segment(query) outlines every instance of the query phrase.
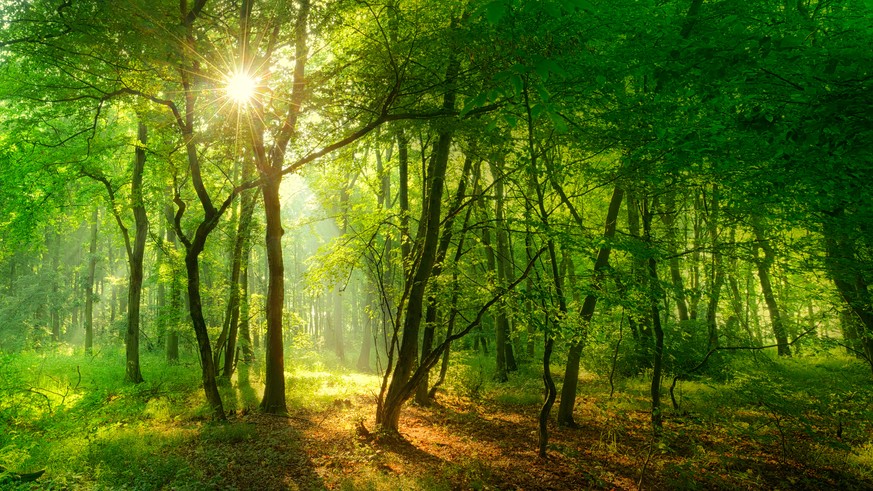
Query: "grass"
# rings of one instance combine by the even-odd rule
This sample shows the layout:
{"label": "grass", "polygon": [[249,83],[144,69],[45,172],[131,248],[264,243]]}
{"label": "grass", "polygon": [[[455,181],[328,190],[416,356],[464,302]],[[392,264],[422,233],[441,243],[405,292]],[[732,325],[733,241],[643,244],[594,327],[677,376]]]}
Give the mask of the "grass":
{"label": "grass", "polygon": [[197,361],[189,359],[170,367],[159,355],[143,353],[142,362],[146,382],[135,386],[122,382],[123,352],[106,349],[92,356],[71,349],[0,355],[0,465],[21,473],[45,469],[39,489],[247,489],[254,484],[281,489],[491,489],[508,485],[526,487],[549,481],[557,488],[634,488],[646,464],[646,486],[665,489],[756,488],[783,487],[826,488],[840,481],[848,488],[864,488],[873,478],[873,397],[865,365],[831,352],[792,361],[763,356],[734,358],[726,381],[714,383],[702,379],[680,382],[676,393],[681,407],[674,411],[665,392],[665,426],[660,439],[653,442],[648,424],[648,380],[644,377],[618,377],[613,398],[604,377],[583,373],[576,409],[579,430],[551,428],[550,462],[540,464],[534,456],[535,420],[543,396],[538,363],[523,363],[506,384],[495,383],[493,358],[458,350],[435,408],[407,407],[400,425],[407,442],[393,443],[359,439],[355,431],[361,420],[372,429],[379,376],[352,371],[334,359],[309,352],[287,365],[286,381],[290,419],[261,416],[256,410],[263,387],[258,366],[240,366],[233,380],[220,386],[226,409],[233,414],[228,424],[212,424],[200,385]]}

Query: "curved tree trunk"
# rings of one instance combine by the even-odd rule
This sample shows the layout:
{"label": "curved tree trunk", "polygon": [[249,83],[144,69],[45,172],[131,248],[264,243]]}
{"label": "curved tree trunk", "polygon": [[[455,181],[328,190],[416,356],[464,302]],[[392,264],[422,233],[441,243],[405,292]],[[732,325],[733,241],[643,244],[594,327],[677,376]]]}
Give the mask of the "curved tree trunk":
{"label": "curved tree trunk", "polygon": [[608,266],[609,258],[611,251],[611,241],[615,234],[617,219],[624,193],[621,188],[615,187],[613,192],[608,209],[603,237],[605,240],[598,253],[592,275],[592,286],[595,291],[586,296],[580,311],[580,315],[583,332],[580,333],[581,340],[574,342],[569,349],[566,364],[564,382],[562,387],[559,407],[557,415],[559,424],[570,426],[575,426],[573,415],[578,384],[579,368],[581,354],[584,344],[585,331],[592,320],[598,298],[595,292],[599,290],[603,275]]}
{"label": "curved tree trunk", "polygon": [[143,262],[145,246],[148,230],[148,223],[142,195],[142,183],[143,171],[146,158],[145,151],[145,146],[147,142],[147,130],[144,124],[140,121],[138,131],[138,143],[136,151],[131,192],[131,199],[135,223],[135,230],[132,247],[129,253],[129,263],[130,275],[128,297],[128,325],[125,339],[126,343],[126,380],[139,384],[143,379],[140,369],[139,354],[140,320],[140,313],[143,273]]}

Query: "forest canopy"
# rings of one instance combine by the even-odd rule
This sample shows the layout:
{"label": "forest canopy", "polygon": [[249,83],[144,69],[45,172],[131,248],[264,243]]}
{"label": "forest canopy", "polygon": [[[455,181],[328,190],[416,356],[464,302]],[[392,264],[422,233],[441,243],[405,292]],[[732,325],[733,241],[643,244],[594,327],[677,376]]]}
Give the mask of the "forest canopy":
{"label": "forest canopy", "polygon": [[[873,6],[869,0],[448,0],[129,0],[0,0],[0,483],[78,488],[216,486],[271,488],[392,487],[384,476],[401,475],[410,488],[577,488],[781,487],[873,487],[873,378]],[[415,431],[432,417],[471,439],[490,423],[483,441],[513,449],[507,464],[457,457],[494,451],[440,443]],[[275,473],[214,464],[247,460],[223,445],[282,440]],[[160,426],[167,436],[144,440],[128,458],[143,465],[124,470],[106,449]],[[519,475],[520,459],[537,466],[536,478]],[[420,474],[410,461],[438,469],[426,481]],[[344,479],[334,466],[368,470]],[[712,473],[703,455],[720,455]],[[323,421],[343,437],[325,435]]]}

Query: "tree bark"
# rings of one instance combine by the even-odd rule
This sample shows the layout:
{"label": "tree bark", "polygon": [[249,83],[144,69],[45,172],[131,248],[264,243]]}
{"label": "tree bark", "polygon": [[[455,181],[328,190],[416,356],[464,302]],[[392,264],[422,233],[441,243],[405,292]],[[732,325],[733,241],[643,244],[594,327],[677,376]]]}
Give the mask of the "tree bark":
{"label": "tree bark", "polygon": [[136,149],[131,191],[131,204],[134,216],[135,229],[132,247],[129,251],[129,267],[130,273],[128,296],[128,325],[125,339],[126,343],[126,379],[132,383],[141,383],[143,379],[140,369],[139,354],[140,322],[140,312],[143,276],[143,262],[145,246],[148,230],[148,223],[142,193],[142,182],[144,166],[146,158],[145,149],[147,142],[147,128],[141,121],[138,126],[138,144]]}
{"label": "tree bark", "polygon": [[688,321],[690,317],[685,292],[684,284],[680,266],[680,259],[677,253],[679,249],[679,242],[677,234],[675,219],[677,215],[675,200],[675,196],[668,194],[665,209],[662,217],[667,233],[667,237],[670,249],[670,255],[669,264],[674,296],[677,305],[678,317],[680,322]]}
{"label": "tree bark", "polygon": [[287,411],[285,398],[284,355],[282,328],[282,319],[284,300],[284,264],[282,254],[281,238],[284,232],[281,223],[279,189],[282,175],[267,180],[262,189],[266,222],[266,247],[268,266],[268,284],[266,309],[267,337],[266,344],[265,388],[260,408],[269,413],[283,413]]}
{"label": "tree bark", "polygon": [[[52,227],[47,238],[47,244],[52,250],[51,268],[52,272],[52,295],[50,308],[52,337],[52,341],[56,343],[60,341],[61,325],[60,304],[58,291],[59,287],[58,283],[60,276],[59,258],[60,254],[60,234]],[[14,261],[11,266],[14,277]],[[86,352],[89,351],[86,338]],[[10,284],[10,294],[12,293]]]}
{"label": "tree bark", "polygon": [[769,313],[773,331],[777,342],[777,351],[780,356],[791,356],[791,353],[783,320],[772,286],[770,276],[770,268],[775,259],[774,251],[770,245],[769,240],[764,237],[762,228],[759,223],[754,223],[753,227],[758,243],[758,248],[763,251],[765,257],[761,258],[756,256],[756,264],[762,291]]}
{"label": "tree bark", "polygon": [[[233,374],[238,332],[240,323],[241,310],[240,305],[241,290],[240,286],[242,274],[244,273],[243,263],[250,244],[250,236],[251,222],[256,202],[256,193],[248,192],[242,195],[241,204],[241,209],[232,256],[230,287],[230,297],[228,307],[229,318],[227,339],[222,372],[223,376],[229,378]],[[249,173],[244,172],[243,179],[247,180]]]}
{"label": "tree bark", "polygon": [[617,219],[624,193],[621,188],[615,187],[613,192],[608,209],[603,237],[604,243],[599,250],[592,273],[592,287],[594,291],[586,295],[579,313],[583,332],[579,333],[581,339],[572,343],[569,350],[566,364],[564,382],[562,387],[559,407],[557,415],[559,424],[567,426],[576,426],[573,415],[578,384],[579,366],[582,351],[585,341],[586,332],[593,316],[598,298],[597,293],[600,289],[604,274],[609,264],[609,258],[611,251],[611,241],[615,234]]}
{"label": "tree bark", "polygon": [[846,214],[842,208],[827,214],[824,224],[825,245],[827,254],[826,263],[831,278],[850,311],[849,315],[843,325],[850,335],[854,334],[868,363],[873,371],[873,304],[870,293],[869,281],[858,264],[858,247],[853,237],[841,226]]}
{"label": "tree bark", "polygon": [[92,351],[94,338],[93,319],[94,287],[94,282],[97,259],[97,255],[96,251],[97,247],[98,227],[98,209],[95,207],[92,213],[91,222],[90,238],[88,262],[88,271],[85,288],[85,293],[86,297],[84,326],[85,334],[85,350],[88,354]]}
{"label": "tree bark", "polygon": [[[501,164],[492,162],[491,169],[495,182],[494,188],[495,196],[496,264],[498,286],[503,287],[512,282],[510,275],[510,256],[504,205],[504,177]],[[511,337],[509,318],[507,314],[508,305],[501,304],[496,313],[495,325],[498,338],[497,349],[501,351],[502,347],[505,370],[509,372],[517,370]]]}
{"label": "tree bark", "polygon": [[[438,277],[442,274],[446,257],[453,235],[454,218],[460,211],[463,199],[466,194],[467,183],[472,167],[472,158],[468,155],[465,159],[461,177],[453,199],[449,207],[448,215],[444,223],[433,269],[431,273],[431,279]],[[427,301],[427,307],[425,315],[425,327],[422,342],[422,357],[429,355],[433,347],[437,320],[438,309],[435,295],[433,291]],[[421,405],[428,405],[430,401],[428,386],[429,373],[425,372],[422,382],[417,389],[416,402]]]}
{"label": "tree bark", "polygon": [[[661,325],[659,302],[663,295],[657,273],[657,262],[651,250],[647,262],[647,269],[649,280],[649,287],[651,318],[655,343],[653,353],[652,378],[650,390],[651,400],[651,420],[653,431],[657,434],[662,426],[662,414],[660,396],[661,381],[663,367],[664,333]],[[656,207],[653,202],[650,208],[647,198],[643,203],[642,217],[644,240],[649,248],[653,247],[651,231],[652,209]]]}
{"label": "tree bark", "polygon": [[712,198],[709,209],[710,210],[707,227],[710,235],[710,243],[712,250],[712,273],[706,319],[707,324],[708,342],[708,349],[718,348],[719,342],[717,319],[718,306],[725,275],[722,260],[722,254],[719,247],[720,245],[718,235],[719,204],[718,191],[717,187],[714,187]]}

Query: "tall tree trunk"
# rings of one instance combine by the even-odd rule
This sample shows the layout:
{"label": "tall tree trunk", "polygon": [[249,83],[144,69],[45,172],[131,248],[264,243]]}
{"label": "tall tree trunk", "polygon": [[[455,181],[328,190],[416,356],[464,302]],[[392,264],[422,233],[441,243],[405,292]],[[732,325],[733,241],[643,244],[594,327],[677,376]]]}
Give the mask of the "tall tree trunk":
{"label": "tall tree trunk", "polygon": [[330,327],[333,332],[332,336],[334,345],[334,353],[341,363],[345,363],[344,332],[344,293],[340,284],[336,284],[332,297],[333,303],[333,319]]}
{"label": "tall tree trunk", "polygon": [[[247,254],[250,243],[250,236],[251,222],[256,202],[256,193],[248,192],[241,197],[241,210],[236,235],[231,264],[230,296],[228,308],[229,312],[228,331],[222,375],[228,378],[233,374],[235,354],[237,345],[237,338],[241,314],[241,290],[240,285],[242,276],[244,272],[243,263]],[[243,171],[243,180],[249,179],[250,173]]]}
{"label": "tall tree trunk", "polygon": [[84,325],[85,335],[85,350],[88,354],[92,351],[94,334],[93,323],[94,283],[97,259],[97,255],[96,251],[97,247],[98,217],[99,219],[98,210],[96,206],[92,212],[88,264],[88,271],[85,288],[86,292],[85,315]]}
{"label": "tall tree trunk", "polygon": [[775,259],[774,252],[770,244],[768,239],[764,237],[762,228],[759,223],[754,223],[753,228],[758,244],[758,248],[764,252],[764,258],[758,257],[756,248],[756,264],[762,291],[771,321],[773,332],[777,342],[777,351],[780,356],[791,356],[790,347],[788,343],[787,335],[780,310],[774,294],[770,277],[770,268]]}
{"label": "tall tree trunk", "polygon": [[674,296],[677,306],[679,321],[681,322],[689,320],[689,312],[687,304],[683,279],[680,267],[680,259],[677,253],[680,247],[675,221],[677,214],[675,197],[671,192],[667,197],[665,209],[662,217],[667,233],[668,242],[670,249],[670,256],[669,263]]}
{"label": "tall tree trunk", "polygon": [[406,386],[412,372],[418,352],[418,337],[423,314],[426,287],[431,274],[436,257],[440,225],[441,201],[451,141],[451,131],[442,131],[438,140],[436,154],[428,173],[429,179],[429,199],[427,205],[423,210],[419,237],[423,238],[421,254],[413,275],[406,304],[401,343],[397,360],[385,398],[385,402],[377,419],[388,431],[398,431],[399,418],[402,405],[411,395],[412,390]]}
{"label": "tall tree trunk", "polygon": [[[59,287],[58,283],[60,275],[59,259],[61,244],[60,235],[53,227],[47,239],[48,245],[52,250],[52,264],[51,268],[52,272],[52,281],[51,318],[52,342],[60,342],[61,326],[60,303],[58,291]],[[13,264],[13,272],[14,270],[14,262]]]}
{"label": "tall tree trunk", "polygon": [[[545,395],[544,402],[540,410],[538,420],[538,457],[547,458],[548,430],[548,422],[551,410],[557,397],[557,389],[551,373],[551,359],[554,343],[554,339],[550,325],[554,324],[558,328],[568,312],[562,277],[557,257],[556,249],[549,220],[549,214],[546,209],[544,191],[540,183],[537,153],[534,146],[534,124],[527,86],[525,82],[523,93],[527,115],[528,143],[528,155],[530,162],[530,169],[529,176],[530,186],[536,191],[539,220],[542,224],[547,237],[547,247],[555,297],[558,303],[558,313],[554,318],[548,313],[552,309],[546,309],[544,352],[542,361]],[[502,206],[497,213],[499,227],[502,220]],[[562,191],[561,194],[565,204],[569,203]],[[498,192],[498,199],[502,199],[502,188]],[[553,179],[552,184],[557,188],[557,182]],[[581,216],[577,215],[577,220],[581,223]]]}
{"label": "tall tree trunk", "polygon": [[843,324],[850,334],[854,332],[861,349],[857,350],[865,356],[873,371],[873,303],[871,299],[869,282],[858,262],[858,246],[850,231],[843,230],[841,221],[846,217],[844,209],[838,209],[828,214],[824,223],[825,244],[827,255],[826,262],[831,278],[851,313]]}
{"label": "tall tree trunk", "polygon": [[582,330],[579,334],[581,339],[572,343],[568,352],[564,381],[561,391],[560,403],[557,415],[558,423],[567,426],[576,426],[573,415],[578,384],[580,358],[588,328],[593,317],[603,276],[609,265],[609,258],[611,251],[611,242],[615,234],[617,219],[624,193],[621,188],[616,187],[613,192],[608,209],[603,237],[605,241],[599,250],[594,266],[591,282],[593,291],[586,296],[580,311],[580,318]]}
{"label": "tall tree trunk", "polygon": [[[439,132],[433,157],[429,162],[427,172],[427,196],[422,208],[417,239],[421,245],[421,252],[407,288],[408,293],[406,301],[402,335],[396,363],[383,402],[377,410],[376,422],[389,432],[397,432],[402,405],[411,397],[416,387],[409,384],[418,353],[419,332],[423,314],[426,290],[437,256],[440,233],[440,223],[442,200],[453,132],[451,128],[442,128]],[[454,82],[460,67],[456,55],[452,54],[448,63],[445,79],[449,88],[443,98],[443,109],[450,111],[454,110],[456,97]],[[451,30],[456,27],[456,21],[452,20]],[[390,376],[387,370],[385,377]]]}
{"label": "tall tree trunk", "polygon": [[[650,310],[647,304],[643,310],[633,309],[629,316],[629,326],[638,342],[639,368],[650,367],[652,351],[652,343],[653,339]],[[628,230],[631,237],[638,240],[643,240],[640,223],[640,204],[633,193],[629,193],[627,204]],[[631,273],[633,280],[633,284],[637,289],[642,288],[648,283],[648,273],[646,259],[640,254],[633,254],[631,261]],[[695,318],[695,314],[690,318]]]}
{"label": "tall tree trunk", "polygon": [[203,386],[207,401],[213,412],[214,417],[218,420],[226,419],[221,398],[218,389],[215,366],[213,362],[211,344],[209,340],[207,326],[203,315],[202,302],[200,291],[200,281],[199,256],[203,245],[201,242],[205,242],[205,236],[202,240],[192,244],[186,254],[185,261],[188,283],[189,310],[197,342],[201,365],[201,373]]}
{"label": "tall tree trunk", "polygon": [[[498,286],[503,287],[512,282],[510,270],[510,256],[504,207],[504,177],[502,167],[499,163],[491,162],[491,171],[495,181],[494,189],[495,193],[496,264]],[[509,306],[504,304],[499,306],[496,314],[495,325],[498,338],[497,349],[500,350],[502,345],[503,356],[506,371],[516,371],[517,369],[511,337],[509,319],[507,313]]]}
{"label": "tall tree trunk", "polygon": [[129,253],[128,318],[128,325],[125,339],[126,343],[126,377],[129,382],[141,383],[143,379],[140,369],[139,354],[140,322],[140,312],[143,276],[143,262],[145,246],[148,230],[148,223],[142,193],[142,181],[144,166],[146,158],[145,149],[147,142],[147,128],[141,121],[138,126],[138,143],[135,153],[135,159],[131,191],[131,204],[134,217],[135,229],[132,246]]}
{"label": "tall tree trunk", "polygon": [[308,46],[307,41],[310,0],[299,0],[295,30],[295,60],[290,107],[268,154],[265,148],[264,137],[265,130],[264,109],[260,102],[255,103],[256,113],[252,135],[257,167],[264,181],[262,189],[266,227],[265,242],[267,254],[268,272],[266,319],[267,329],[266,340],[265,388],[260,408],[267,413],[286,413],[284,369],[284,353],[282,323],[284,303],[284,266],[281,239],[284,232],[281,225],[281,205],[279,193],[286,149],[290,140],[297,130],[297,123],[305,97],[305,68],[308,58]]}
{"label": "tall tree trunk", "polygon": [[[182,272],[178,268],[178,256],[169,253],[168,258],[173,274],[170,283],[170,291],[169,320],[166,339],[166,359],[169,364],[174,364],[178,362],[179,358],[179,338],[180,318],[183,295],[180,276]],[[172,225],[173,215],[172,204],[167,204],[164,209],[167,221],[171,223],[166,230],[166,242],[169,249],[171,246],[174,253],[180,251],[180,245],[177,239],[175,231]]]}
{"label": "tall tree trunk", "polygon": [[[651,420],[654,433],[659,432],[662,426],[662,414],[660,398],[660,391],[663,366],[664,334],[661,323],[659,304],[662,294],[657,272],[657,262],[652,250],[648,252],[647,266],[649,281],[649,289],[652,323],[654,338],[654,344],[652,370],[652,379],[650,391],[651,395]],[[651,231],[652,211],[655,207],[654,201],[649,207],[648,199],[644,199],[642,213],[644,240],[649,248],[653,247]]]}
{"label": "tall tree trunk", "polygon": [[[365,313],[372,307],[366,307],[364,311],[365,317],[363,320],[363,329],[361,347],[356,364],[358,371],[367,372],[371,371],[370,363],[371,353],[375,339],[373,325],[374,319]],[[375,304],[375,296],[374,291],[375,285],[370,284],[366,286],[366,306],[371,306]]]}
{"label": "tall tree trunk", "polygon": [[[500,329],[494,318],[495,338],[495,370],[494,379],[498,382],[502,383],[508,381],[508,375],[506,361],[506,332]],[[496,263],[496,256],[492,242],[491,227],[487,224],[482,227],[481,235],[481,241],[485,256],[486,277],[490,276],[498,285],[499,279]],[[488,209],[483,201],[482,205],[483,213],[482,221],[486,223],[491,221],[488,213]]]}
{"label": "tall tree trunk", "polygon": [[249,273],[250,251],[247,247],[244,253],[240,281],[240,293],[241,297],[240,304],[240,325],[239,329],[240,347],[243,362],[249,364],[254,361],[253,345],[250,322],[251,314],[250,306],[249,283]]}
{"label": "tall tree trunk", "polygon": [[[460,211],[463,199],[466,194],[467,183],[472,167],[473,158],[467,155],[465,159],[461,178],[454,196],[449,208],[438,247],[434,264],[431,274],[431,280],[441,275],[444,267],[447,254],[453,235],[454,218]],[[428,298],[425,316],[425,327],[422,342],[422,357],[428,356],[433,348],[438,312],[435,292],[431,292]],[[416,390],[416,402],[421,405],[428,405],[431,399],[428,387],[429,372],[425,370],[422,382]],[[466,226],[469,215],[469,208],[463,225]],[[460,244],[464,243],[462,237]]]}
{"label": "tall tree trunk", "polygon": [[718,305],[725,275],[722,263],[722,256],[718,234],[719,204],[718,190],[717,186],[714,186],[711,202],[709,208],[708,222],[707,226],[710,237],[710,243],[712,251],[712,267],[710,288],[706,319],[707,324],[708,342],[708,349],[713,349],[719,346],[717,319]]}
{"label": "tall tree trunk", "polygon": [[282,319],[284,300],[284,266],[282,254],[281,238],[284,232],[281,225],[281,215],[279,191],[281,174],[268,180],[262,188],[266,221],[266,248],[268,263],[268,287],[266,305],[267,337],[266,346],[265,388],[260,408],[269,413],[283,413],[287,411],[285,398],[284,355],[282,328]]}

